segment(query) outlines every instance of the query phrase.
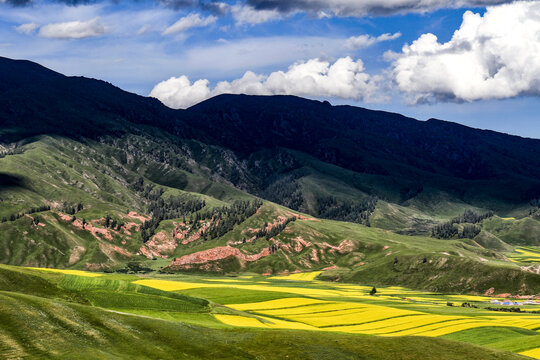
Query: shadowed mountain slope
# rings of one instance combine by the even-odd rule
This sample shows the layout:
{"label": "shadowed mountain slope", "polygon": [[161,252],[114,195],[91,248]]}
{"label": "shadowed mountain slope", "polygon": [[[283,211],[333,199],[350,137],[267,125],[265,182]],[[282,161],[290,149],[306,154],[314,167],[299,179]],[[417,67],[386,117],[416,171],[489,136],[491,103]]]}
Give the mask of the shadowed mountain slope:
{"label": "shadowed mountain slope", "polygon": [[[192,126],[213,134],[219,144],[244,154],[250,154],[262,148],[283,147],[308,153],[323,161],[360,173],[405,178],[416,182],[420,185],[427,184],[452,192],[458,196],[469,186],[471,180],[482,182],[484,186],[496,186],[488,195],[494,198],[505,198],[516,203],[526,201],[540,194],[540,140],[522,138],[485,130],[480,130],[449,122],[437,120],[419,121],[397,114],[348,106],[332,106],[326,102],[313,101],[291,96],[270,96],[221,95],[189,108],[187,112],[193,116],[185,118]],[[510,180],[520,184],[520,189],[511,194],[501,190],[499,185]]]}
{"label": "shadowed mountain slope", "polygon": [[[0,127],[0,141],[4,143],[15,141],[37,134],[54,134],[88,138],[142,131],[131,124],[143,124],[157,127],[181,138],[189,138],[233,150],[243,159],[264,149],[286,148],[304,152],[323,162],[333,164],[357,173],[386,177],[394,182],[392,191],[407,200],[428,187],[450,193],[456,198],[469,203],[481,203],[487,198],[513,204],[521,204],[540,196],[540,140],[527,139],[494,132],[474,129],[453,123],[436,120],[419,121],[397,114],[348,106],[332,106],[328,103],[309,100],[291,96],[267,96],[221,95],[184,110],[171,110],[155,99],[131,94],[102,81],[78,77],[67,77],[30,62],[0,58]],[[236,182],[239,187],[260,193],[264,190],[253,179],[262,176],[257,173]],[[287,172],[292,169],[275,169]]]}

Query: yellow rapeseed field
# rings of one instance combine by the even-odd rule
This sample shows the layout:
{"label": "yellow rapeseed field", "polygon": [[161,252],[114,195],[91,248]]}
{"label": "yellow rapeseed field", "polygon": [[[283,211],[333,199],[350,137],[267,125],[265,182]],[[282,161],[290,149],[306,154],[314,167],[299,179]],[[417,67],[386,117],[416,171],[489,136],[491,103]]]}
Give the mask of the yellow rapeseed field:
{"label": "yellow rapeseed field", "polygon": [[50,268],[42,268],[28,267],[28,269],[44,271],[61,273],[65,274],[82,276],[91,277],[97,277],[102,276],[102,274],[77,270],[56,269]]}
{"label": "yellow rapeseed field", "polygon": [[233,283],[243,282],[245,280],[239,279],[204,279],[205,281],[216,282]]}
{"label": "yellow rapeseed field", "polygon": [[537,348],[525,351],[520,353],[522,355],[524,355],[532,358],[539,359],[540,359],[540,347],[538,348]]}
{"label": "yellow rapeseed field", "polygon": [[247,327],[270,328],[292,329],[303,330],[318,330],[317,328],[304,324],[296,322],[293,322],[270,318],[263,317],[259,317],[261,320],[254,318],[247,317],[236,315],[225,315],[215,314],[215,318],[228,325],[235,326]]}
{"label": "yellow rapeseed field", "polygon": [[446,296],[449,300],[458,301],[473,301],[482,302],[489,301],[493,298],[483,296],[469,295],[448,295]]}
{"label": "yellow rapeseed field", "polygon": [[370,309],[360,304],[353,304],[357,306],[353,306],[349,307],[338,303],[336,304],[322,304],[319,306],[306,306],[282,309],[261,310],[257,310],[257,313],[262,313],[266,315],[280,317],[300,315],[306,315],[323,317],[340,315],[351,314],[356,314]]}
{"label": "yellow rapeseed field", "polygon": [[[232,326],[317,330],[378,335],[383,336],[403,336],[407,335],[436,337],[478,327],[509,326],[527,329],[537,329],[539,321],[537,316],[507,313],[489,314],[476,314],[476,316],[457,316],[432,313],[431,309],[446,306],[446,302],[473,302],[488,301],[490,297],[463,295],[440,295],[409,290],[398,287],[380,288],[376,297],[367,294],[372,287],[347,284],[323,285],[315,281],[309,287],[289,286],[271,281],[246,283],[239,279],[212,279],[207,282],[189,282],[147,279],[135,281],[135,283],[168,291],[178,291],[206,287],[245,290],[281,292],[298,296],[257,302],[227,305],[234,309],[251,313],[256,317],[236,315],[214,315],[219,321]],[[420,311],[398,308],[404,306],[418,305]],[[414,301],[426,302],[428,305],[416,303]],[[423,312],[421,306],[426,307],[427,312]],[[394,308],[391,304],[399,305]]]}
{"label": "yellow rapeseed field", "polygon": [[245,311],[262,310],[269,309],[267,310],[276,309],[287,308],[303,306],[307,305],[327,303],[327,302],[321,300],[308,298],[285,298],[273,300],[254,303],[228,305],[228,306],[237,310]]}
{"label": "yellow rapeseed field", "polygon": [[510,314],[503,314],[495,316],[459,316],[432,314],[421,312],[365,303],[324,301],[315,299],[297,298],[287,298],[255,303],[228,305],[234,309],[251,312],[259,316],[269,316],[287,320],[288,325],[295,322],[309,325],[322,330],[388,336],[399,336],[412,335],[436,337],[460,331],[480,327],[499,326],[510,326],[531,329],[538,327],[538,319],[533,316],[510,316]]}
{"label": "yellow rapeseed field", "polygon": [[215,314],[215,318],[226,324],[234,326],[247,327],[256,327],[263,328],[268,326],[256,318],[242,316],[232,315],[227,315]]}
{"label": "yellow rapeseed field", "polygon": [[506,326],[510,326],[523,328],[528,329],[535,329],[540,327],[540,317],[533,318],[535,317],[526,317],[517,315],[519,316],[503,316],[489,317],[490,320],[495,321],[502,324],[506,324]]}
{"label": "yellow rapeseed field", "polygon": [[198,288],[211,287],[230,288],[234,288],[258,291],[263,291],[282,292],[286,293],[306,296],[329,297],[341,297],[346,296],[343,291],[337,290],[299,287],[276,286],[269,282],[261,282],[252,284],[232,283],[201,283],[203,282],[194,283],[177,281],[144,279],[146,280],[138,280],[133,283],[135,283],[167,291],[177,291]]}
{"label": "yellow rapeseed field", "polygon": [[484,321],[474,321],[468,320],[469,322],[465,319],[464,318],[463,323],[455,324],[450,325],[427,331],[414,333],[413,335],[424,336],[436,337],[445,335],[465,330],[481,327],[506,327],[510,325],[496,322]]}
{"label": "yellow rapeseed field", "polygon": [[389,318],[412,314],[414,314],[414,312],[408,310],[404,310],[387,307],[388,308],[378,307],[378,309],[372,308],[369,310],[351,314],[337,314],[334,316],[319,316],[317,314],[294,315],[287,318],[297,321],[300,321],[318,327],[325,327],[339,325],[345,325],[358,324],[376,321]]}
{"label": "yellow rapeseed field", "polygon": [[312,281],[323,271],[314,271],[312,272],[308,272],[296,273],[283,276],[276,276],[269,278],[271,279],[284,280],[305,281]]}
{"label": "yellow rapeseed field", "polygon": [[133,283],[142,285],[166,291],[174,291],[185,290],[194,288],[209,287],[221,287],[221,285],[217,284],[194,283],[175,281],[163,280],[146,279],[142,280],[138,280],[133,282]]}
{"label": "yellow rapeseed field", "polygon": [[515,252],[519,254],[517,255],[510,256],[511,261],[540,262],[540,250],[526,247],[521,247],[516,249],[515,248]]}
{"label": "yellow rapeseed field", "polygon": [[[419,327],[451,320],[457,319],[458,317],[436,315],[413,315],[411,316],[406,316],[371,322],[359,325],[354,325],[346,328],[345,332],[351,332],[371,334],[377,335],[378,334],[387,334]],[[343,331],[339,326],[335,328],[331,330]]]}

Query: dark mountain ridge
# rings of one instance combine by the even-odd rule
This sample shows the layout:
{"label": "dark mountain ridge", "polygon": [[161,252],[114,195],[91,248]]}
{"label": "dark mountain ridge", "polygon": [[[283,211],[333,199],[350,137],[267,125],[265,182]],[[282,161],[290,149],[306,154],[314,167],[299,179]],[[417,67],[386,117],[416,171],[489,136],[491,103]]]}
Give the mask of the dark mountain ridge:
{"label": "dark mountain ridge", "polygon": [[189,135],[189,130],[182,128],[185,124],[177,120],[180,112],[167,108],[158,99],[144,97],[124,91],[104,81],[80,77],[68,77],[29,61],[0,58],[0,127],[0,142],[6,143],[20,140],[26,137],[42,134],[53,134],[74,137],[86,137],[90,138],[129,131],[129,123],[155,126],[175,134],[185,136]]}
{"label": "dark mountain ridge", "polygon": [[0,142],[6,144],[39,134],[54,134],[79,138],[97,138],[101,136],[144,131],[132,124],[158,127],[181,139],[193,139],[232,150],[244,159],[264,149],[284,148],[301,151],[322,161],[363,174],[372,174],[393,179],[398,192],[404,190],[405,183],[415,183],[420,190],[425,187],[436,188],[462,198],[464,193],[477,187],[484,196],[518,204],[540,196],[540,140],[528,139],[485,130],[480,130],[453,123],[438,120],[420,121],[397,114],[349,106],[332,106],[327,102],[314,101],[292,96],[268,96],[220,95],[185,110],[171,110],[155,99],[128,93],[106,82],[82,77],[67,77],[31,62],[0,58]]}
{"label": "dark mountain ridge", "polygon": [[[528,139],[487,130],[480,130],[449,122],[438,120],[420,121],[398,114],[349,106],[332,106],[328,103],[309,100],[291,96],[271,96],[221,95],[187,109],[189,113],[197,115],[186,118],[192,126],[214,133],[222,145],[240,152],[248,154],[262,147],[280,146],[308,152],[322,159],[356,171],[373,171],[387,174],[388,170],[377,169],[370,157],[407,164],[422,170],[469,179],[487,179],[511,172],[527,176],[540,177],[540,140]],[[511,161],[519,160],[522,166],[516,167]],[[495,160],[496,155],[503,158]],[[372,164],[373,168],[365,167]]]}

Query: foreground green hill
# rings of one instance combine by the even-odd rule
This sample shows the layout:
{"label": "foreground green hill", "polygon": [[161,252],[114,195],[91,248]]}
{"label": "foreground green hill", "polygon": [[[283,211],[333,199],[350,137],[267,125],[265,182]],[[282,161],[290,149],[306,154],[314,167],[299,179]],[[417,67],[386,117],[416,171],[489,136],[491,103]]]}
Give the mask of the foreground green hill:
{"label": "foreground green hill", "polygon": [[[145,359],[210,359],[270,359],[283,358],[306,359],[480,359],[525,359],[519,355],[446,339],[423,337],[382,337],[325,332],[323,337],[320,332],[302,330],[262,329],[234,327],[215,320],[214,314],[250,315],[219,304],[173,292],[162,291],[135,284],[139,277],[113,275],[90,277],[32,270],[0,265],[0,354],[7,359],[27,358],[54,359],[115,359],[122,358]],[[272,295],[267,291],[251,291],[259,294],[257,300],[247,292],[236,294],[246,296],[245,301],[262,301]],[[221,292],[214,290],[214,297]]]}

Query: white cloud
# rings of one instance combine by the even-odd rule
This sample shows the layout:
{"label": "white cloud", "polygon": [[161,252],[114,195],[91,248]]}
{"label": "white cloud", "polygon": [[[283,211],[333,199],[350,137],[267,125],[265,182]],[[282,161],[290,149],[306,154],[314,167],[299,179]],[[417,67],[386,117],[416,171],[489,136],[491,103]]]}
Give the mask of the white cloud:
{"label": "white cloud", "polygon": [[39,32],[39,36],[47,38],[66,39],[78,39],[105,35],[108,31],[107,27],[103,24],[99,22],[99,18],[95,18],[88,21],[76,21],[57,23],[49,24],[42,27]]}
{"label": "white cloud", "polygon": [[443,100],[471,101],[483,99],[495,99],[508,98],[526,94],[540,95],[540,18],[540,2],[514,2],[516,3],[487,8],[484,16],[467,11],[464,15],[461,26],[447,43],[440,43],[434,34],[424,34],[410,45],[405,45],[400,53],[389,53],[386,57],[392,61],[392,75],[400,90],[410,95],[412,103],[428,101]]}
{"label": "white cloud", "polygon": [[346,46],[351,49],[359,49],[368,47],[380,42],[389,41],[399,38],[402,34],[398,32],[393,34],[387,33],[381,35],[377,37],[375,37],[368,35],[362,35],[348,38],[346,42]]}
{"label": "white cloud", "polygon": [[163,35],[168,35],[176,33],[183,32],[191,28],[196,27],[204,27],[214,23],[217,21],[217,17],[212,15],[207,17],[203,17],[198,13],[193,13],[181,18],[176,22],[163,31]]}
{"label": "white cloud", "polygon": [[166,105],[173,108],[186,108],[207,98],[224,93],[242,93],[256,95],[293,95],[315,97],[337,98],[370,101],[377,100],[377,87],[378,77],[373,77],[364,72],[364,67],[361,60],[354,61],[350,56],[336,60],[333,64],[319,59],[312,59],[305,62],[299,62],[290,66],[287,71],[279,71],[273,72],[269,75],[256,74],[250,71],[246,72],[242,77],[232,81],[221,81],[211,90],[208,80],[198,80],[192,84],[186,76],[174,77],[157,84],[151,92],[150,96],[157,98]]}
{"label": "white cloud", "polygon": [[283,17],[280,12],[274,9],[268,10],[257,10],[250,6],[246,5],[236,4],[230,8],[233,17],[237,25],[252,24],[257,24],[280,19]]}
{"label": "white cloud", "polygon": [[183,75],[179,77],[174,77],[162,82],[161,82],[154,87],[150,95],[157,98],[165,104],[174,108],[185,108],[204,100],[211,96],[210,95],[209,80],[199,80],[192,83],[190,81],[186,76]]}
{"label": "white cloud", "polygon": [[23,33],[28,35],[33,33],[38,27],[39,26],[35,23],[25,23],[27,24],[23,24],[15,28],[17,32]]}

